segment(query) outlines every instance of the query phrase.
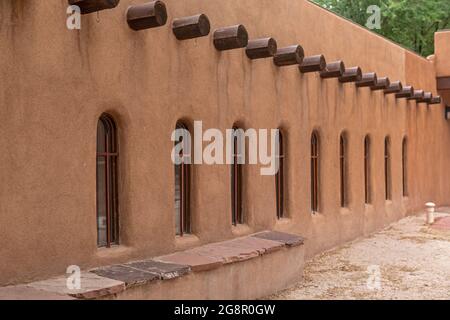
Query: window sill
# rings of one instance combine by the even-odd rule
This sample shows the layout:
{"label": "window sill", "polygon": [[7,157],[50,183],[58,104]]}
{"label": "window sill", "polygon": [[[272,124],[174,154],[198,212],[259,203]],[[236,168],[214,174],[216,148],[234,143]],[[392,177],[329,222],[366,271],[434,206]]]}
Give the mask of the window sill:
{"label": "window sill", "polygon": [[291,219],[291,218],[284,217],[279,219],[277,217],[276,224],[278,226],[284,226],[290,224],[292,220]]}
{"label": "window sill", "polygon": [[233,225],[231,230],[234,236],[244,236],[248,235],[252,233],[252,229],[246,224],[239,224],[235,226]]}
{"label": "window sill", "polygon": [[318,219],[322,219],[324,218],[324,214],[321,213],[323,212],[314,211],[309,212],[311,213],[311,217],[314,221],[314,219],[320,220]]}
{"label": "window sill", "polygon": [[343,215],[349,215],[353,212],[352,211],[350,208],[346,207],[341,207],[340,210],[340,214]]}
{"label": "window sill", "polygon": [[189,249],[190,248],[201,245],[200,244],[200,240],[196,235],[192,234],[186,234],[182,236],[176,236],[175,241],[175,243],[176,251]]}
{"label": "window sill", "polygon": [[109,248],[105,247],[97,248],[97,250],[96,255],[98,259],[113,259],[125,257],[128,257],[133,250],[133,248],[122,245],[114,245]]}

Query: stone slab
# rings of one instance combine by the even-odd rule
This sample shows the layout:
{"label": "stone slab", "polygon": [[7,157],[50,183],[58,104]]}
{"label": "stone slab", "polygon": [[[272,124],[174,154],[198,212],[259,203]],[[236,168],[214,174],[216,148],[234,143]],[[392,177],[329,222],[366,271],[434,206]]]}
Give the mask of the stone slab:
{"label": "stone slab", "polygon": [[126,287],[130,287],[134,286],[143,285],[150,282],[155,281],[160,279],[159,275],[155,273],[142,270],[135,269],[125,265],[114,265],[91,270],[90,272],[95,274],[99,276],[120,281],[124,283]]}
{"label": "stone slab", "polygon": [[259,256],[257,250],[245,248],[240,248],[237,246],[227,246],[221,243],[203,246],[198,248],[192,249],[192,251],[199,255],[209,257],[215,259],[222,260],[223,264],[228,264],[248,260]]}
{"label": "stone slab", "polygon": [[231,248],[237,248],[244,251],[244,250],[249,251],[254,251],[258,253],[258,255],[262,255],[270,253],[279,250],[284,247],[284,244],[280,242],[249,236],[250,237],[245,237],[220,243],[220,245],[225,246]]}
{"label": "stone slab", "polygon": [[26,285],[20,285],[16,286],[0,287],[0,300],[74,300],[75,298],[68,295],[51,292],[40,290],[30,287]]}
{"label": "stone slab", "polygon": [[187,274],[191,271],[189,265],[184,265],[168,263],[152,260],[147,260],[145,261],[140,261],[123,264],[126,266],[147,272],[150,272],[158,275],[161,280],[167,280],[177,278],[183,276]]}
{"label": "stone slab", "polygon": [[114,279],[105,278],[89,272],[82,272],[80,282],[81,289],[69,289],[67,286],[67,277],[63,276],[42,281],[34,282],[26,285],[35,289],[57,294],[70,296],[81,299],[93,299],[114,294],[119,293],[125,290],[125,286],[124,282],[113,280]]}
{"label": "stone slab", "polygon": [[281,232],[275,231],[266,231],[253,235],[253,237],[269,240],[275,241],[283,243],[287,246],[292,247],[302,245],[304,244],[304,238],[301,237],[296,235]]}
{"label": "stone slab", "polygon": [[206,271],[218,268],[223,265],[222,259],[207,256],[198,254],[193,250],[187,250],[189,251],[179,252],[157,258],[157,260],[163,262],[167,262],[175,264],[186,265],[190,267],[192,271],[197,272]]}
{"label": "stone slab", "polygon": [[280,243],[261,239],[254,239],[250,237],[236,239],[207,245],[192,249],[192,251],[200,255],[222,260],[224,264],[234,263],[244,261],[255,258],[263,254],[277,250],[284,245]]}

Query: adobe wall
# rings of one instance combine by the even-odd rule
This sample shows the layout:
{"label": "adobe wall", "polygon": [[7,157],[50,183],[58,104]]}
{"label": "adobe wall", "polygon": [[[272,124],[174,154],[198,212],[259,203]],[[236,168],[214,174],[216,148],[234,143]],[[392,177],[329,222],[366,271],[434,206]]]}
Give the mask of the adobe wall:
{"label": "adobe wall", "polygon": [[[117,8],[101,12],[83,17],[81,31],[70,31],[65,28],[67,1],[3,0],[0,4],[0,73],[0,151],[0,286],[64,273],[68,265],[77,264],[84,268],[159,255],[204,243],[222,240],[266,229],[276,229],[299,234],[307,238],[305,249],[308,257],[359,236],[366,235],[422,207],[424,202],[432,200],[441,205],[448,204],[450,176],[446,169],[450,156],[448,149],[450,130],[443,116],[443,106],[419,105],[348,84],[342,85],[336,80],[321,80],[318,74],[301,75],[296,67],[278,68],[270,60],[250,61],[242,50],[221,53],[215,50],[211,36],[182,42],[176,40],[169,25],[173,18],[202,13],[208,14],[212,29],[239,23],[245,24],[251,38],[273,36],[280,47],[299,43],[303,46],[307,55],[323,53],[329,62],[340,58],[349,66],[358,65],[365,71],[371,71],[436,93],[434,67],[430,62],[304,0],[226,0],[165,0],[169,15],[167,26],[134,33],[125,22],[125,10],[129,4],[143,1],[122,0]],[[287,137],[287,219],[276,221],[274,177],[260,176],[258,166],[246,166],[245,171],[245,213],[247,226],[235,229],[230,226],[231,205],[228,166],[194,166],[192,192],[193,236],[176,240],[174,233],[174,172],[170,157],[172,145],[170,135],[178,119],[203,121],[204,128],[228,129],[237,121],[247,128],[283,128]],[[121,247],[107,250],[96,248],[96,129],[98,117],[104,112],[112,113],[119,127],[120,207]],[[321,133],[321,213],[312,217],[310,210],[310,135],[314,128]],[[349,138],[350,204],[348,209],[340,209],[339,193],[338,140],[343,129]],[[364,206],[363,141],[366,134],[372,137],[373,206]],[[383,145],[385,135],[391,136],[393,202],[384,200]],[[406,134],[409,142],[409,198],[403,198],[401,188],[401,141]]]}

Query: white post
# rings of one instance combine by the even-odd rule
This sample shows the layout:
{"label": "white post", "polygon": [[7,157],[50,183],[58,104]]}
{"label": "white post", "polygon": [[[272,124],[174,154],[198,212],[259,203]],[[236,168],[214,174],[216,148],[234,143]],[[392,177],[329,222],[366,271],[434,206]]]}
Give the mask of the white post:
{"label": "white post", "polygon": [[430,202],[429,202],[425,204],[426,208],[426,223],[430,225],[434,223],[434,214],[436,205],[434,203]]}

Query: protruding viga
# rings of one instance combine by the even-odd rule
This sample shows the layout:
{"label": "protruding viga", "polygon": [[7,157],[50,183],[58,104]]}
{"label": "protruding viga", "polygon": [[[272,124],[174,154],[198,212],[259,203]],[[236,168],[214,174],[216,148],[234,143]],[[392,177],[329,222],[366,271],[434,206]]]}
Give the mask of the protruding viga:
{"label": "protruding viga", "polygon": [[68,0],[69,5],[75,5],[79,7],[82,14],[87,14],[107,9],[111,9],[116,7],[119,4],[120,0]]}

